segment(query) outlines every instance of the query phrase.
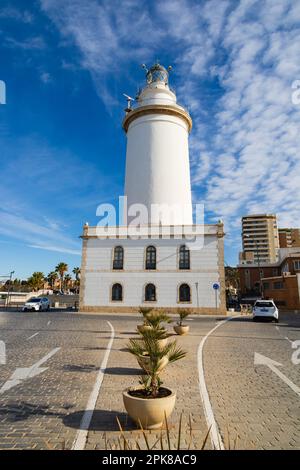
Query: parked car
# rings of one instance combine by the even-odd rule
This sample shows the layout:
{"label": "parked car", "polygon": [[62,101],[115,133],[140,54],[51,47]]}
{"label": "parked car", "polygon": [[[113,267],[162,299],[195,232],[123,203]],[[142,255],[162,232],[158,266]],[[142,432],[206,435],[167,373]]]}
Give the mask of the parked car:
{"label": "parked car", "polygon": [[273,300],[257,300],[254,305],[253,310],[253,320],[255,321],[260,318],[268,318],[272,320],[275,320],[276,323],[278,323],[278,316],[279,318],[278,310]]}
{"label": "parked car", "polygon": [[31,297],[25,304],[22,310],[25,311],[29,310],[40,311],[45,311],[50,309],[50,303],[48,298],[46,297]]}

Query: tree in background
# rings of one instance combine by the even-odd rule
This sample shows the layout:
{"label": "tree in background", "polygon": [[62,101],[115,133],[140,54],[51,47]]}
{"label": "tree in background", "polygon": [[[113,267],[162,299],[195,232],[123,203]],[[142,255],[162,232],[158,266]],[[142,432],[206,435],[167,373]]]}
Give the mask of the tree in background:
{"label": "tree in background", "polygon": [[49,273],[47,277],[47,280],[50,286],[53,291],[55,287],[55,283],[58,278],[58,273],[55,271],[53,271]]}
{"label": "tree in background", "polygon": [[43,288],[44,286],[45,278],[43,273],[41,272],[35,272],[28,278],[27,282],[29,286],[34,290],[32,291],[37,291]]}
{"label": "tree in background", "polygon": [[239,273],[237,268],[236,267],[226,266],[225,269],[225,280],[226,288],[228,288],[232,287],[238,290],[239,290],[240,284]]}
{"label": "tree in background", "polygon": [[74,267],[73,271],[71,272],[73,272],[75,276],[75,280],[76,292],[78,295],[80,284],[80,268],[78,267]]}
{"label": "tree in background", "polygon": [[66,274],[64,278],[64,289],[67,289],[65,290],[69,289],[72,279],[71,275],[67,274]]}
{"label": "tree in background", "polygon": [[62,262],[61,262],[56,266],[55,271],[59,274],[60,278],[60,290],[62,290],[63,286],[64,276],[65,274],[68,270],[68,265],[66,263]]}

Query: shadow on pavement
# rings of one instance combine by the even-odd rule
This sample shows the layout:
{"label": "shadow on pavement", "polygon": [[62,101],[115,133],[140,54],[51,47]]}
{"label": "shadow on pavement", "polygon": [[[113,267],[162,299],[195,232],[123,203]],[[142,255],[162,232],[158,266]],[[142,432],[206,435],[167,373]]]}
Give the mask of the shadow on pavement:
{"label": "shadow on pavement", "polygon": [[93,372],[98,370],[99,368],[96,366],[92,364],[80,365],[69,364],[65,364],[62,368],[64,371],[73,372]]}
{"label": "shadow on pavement", "polygon": [[[136,429],[136,425],[125,412],[121,412],[106,410],[94,410],[91,423],[90,422],[89,431],[119,431],[118,424],[116,418],[117,416],[122,426],[123,430]],[[74,428],[79,429],[81,421],[85,412],[86,411],[79,411],[68,415],[63,418],[63,425]]]}
{"label": "shadow on pavement", "polygon": [[110,367],[112,368],[108,368],[105,370],[105,374],[116,375],[142,375],[142,373],[143,373],[141,369],[134,368],[118,367]]}
{"label": "shadow on pavement", "polygon": [[[32,417],[37,416],[44,416],[61,417],[65,416],[65,413],[51,411],[47,405],[37,405],[22,401],[15,403],[7,404],[6,406],[2,406],[0,412],[0,421],[2,417],[6,420],[12,423],[20,421],[24,421]],[[73,405],[67,404],[62,407],[66,410],[73,408]]]}

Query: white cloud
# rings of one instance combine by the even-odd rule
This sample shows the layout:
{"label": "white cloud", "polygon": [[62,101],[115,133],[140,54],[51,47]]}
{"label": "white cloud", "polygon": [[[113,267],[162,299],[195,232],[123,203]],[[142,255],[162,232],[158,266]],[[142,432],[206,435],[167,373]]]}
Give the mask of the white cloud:
{"label": "white cloud", "polygon": [[25,23],[31,24],[34,20],[34,17],[32,13],[26,10],[23,11],[19,9],[12,7],[5,7],[7,8],[2,8],[0,11],[0,18],[18,21]]}
{"label": "white cloud", "polygon": [[30,37],[23,40],[18,40],[12,37],[6,37],[4,43],[7,47],[23,49],[24,50],[42,50],[46,48],[46,45],[44,40],[41,36],[37,36],[35,37]]}
{"label": "white cloud", "polygon": [[40,75],[40,77],[41,81],[45,84],[51,83],[52,82],[52,78],[50,73],[46,72],[42,72]]}
{"label": "white cloud", "polygon": [[56,229],[47,227],[43,225],[35,218],[32,220],[16,214],[0,210],[1,225],[0,226],[0,234],[15,239],[20,240],[32,247],[48,250],[74,254],[80,254],[80,243],[68,236],[63,232]]}
{"label": "white cloud", "polygon": [[80,249],[76,250],[69,249],[67,248],[63,248],[59,246],[43,245],[28,245],[29,247],[37,249],[42,249],[42,250],[58,252],[67,254],[78,255],[80,256],[81,255],[81,251]]}
{"label": "white cloud", "polygon": [[124,2],[114,2],[100,3],[94,0],[65,0],[62,6],[61,0],[40,0],[43,11],[47,13],[59,30],[64,38],[73,40],[81,55],[81,65],[89,70],[95,83],[98,94],[108,108],[118,104],[118,99],[111,93],[108,85],[116,74],[120,73],[121,67],[125,71],[130,60],[143,62],[150,54],[151,48],[160,40],[160,32],[156,31],[154,35],[155,27],[149,14],[144,7],[143,2],[128,0]]}

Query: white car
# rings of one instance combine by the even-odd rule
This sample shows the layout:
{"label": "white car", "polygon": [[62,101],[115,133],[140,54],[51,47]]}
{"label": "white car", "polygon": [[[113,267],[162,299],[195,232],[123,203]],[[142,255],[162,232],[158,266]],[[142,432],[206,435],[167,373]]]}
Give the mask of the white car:
{"label": "white car", "polygon": [[50,309],[50,303],[48,298],[46,297],[33,297],[28,300],[25,304],[22,310],[25,311],[29,310],[40,311],[46,311]]}
{"label": "white car", "polygon": [[272,320],[275,320],[276,323],[278,323],[278,316],[279,318],[278,310],[273,300],[257,300],[254,305],[253,310],[253,320],[255,321],[260,318],[268,318]]}

